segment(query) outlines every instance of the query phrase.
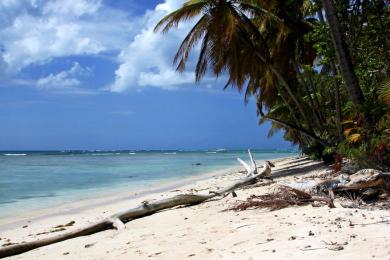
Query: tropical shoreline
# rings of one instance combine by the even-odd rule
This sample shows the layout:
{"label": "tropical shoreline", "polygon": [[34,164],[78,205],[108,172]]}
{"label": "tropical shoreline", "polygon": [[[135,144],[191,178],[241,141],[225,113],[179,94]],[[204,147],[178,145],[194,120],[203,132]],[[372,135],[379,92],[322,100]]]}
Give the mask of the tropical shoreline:
{"label": "tropical shoreline", "polygon": [[[388,226],[388,211],[377,209],[372,210],[345,208],[336,203],[336,208],[331,209],[326,206],[314,207],[310,205],[298,207],[291,207],[276,211],[256,209],[236,212],[227,209],[254,194],[263,194],[274,189],[275,185],[305,184],[331,171],[329,167],[318,161],[312,161],[304,157],[294,157],[271,160],[277,165],[273,170],[273,176],[277,183],[271,185],[237,190],[237,199],[230,196],[219,200],[214,200],[191,207],[181,207],[170,210],[165,210],[150,216],[128,222],[122,231],[110,230],[61,242],[24,253],[14,257],[18,259],[94,259],[146,259],[152,257],[160,259],[184,258],[203,259],[207,258],[262,259],[266,258],[301,259],[308,256],[317,259],[326,259],[333,257],[340,259],[365,259],[373,257],[386,260],[390,253]],[[241,179],[245,174],[236,167],[228,172],[212,173],[199,179],[192,179],[160,191],[132,198],[85,208],[63,214],[59,213],[51,216],[21,221],[6,229],[1,230],[0,240],[2,244],[36,240],[71,231],[99,221],[115,213],[137,206],[143,201],[152,201],[171,197],[179,194],[198,193],[206,194],[211,190],[217,190]]]}
{"label": "tropical shoreline", "polygon": [[[101,192],[82,199],[79,201],[67,202],[62,205],[55,205],[54,207],[48,208],[35,209],[30,212],[25,212],[17,216],[6,216],[0,218],[0,232],[16,226],[27,221],[41,220],[65,214],[77,214],[87,210],[99,207],[103,207],[112,203],[116,203],[124,201],[140,199],[152,194],[168,192],[173,189],[188,185],[192,183],[216,177],[238,171],[239,165],[221,170],[216,170],[199,174],[181,179],[172,179],[164,180],[160,183],[149,184],[149,186],[137,188],[131,191],[124,191],[123,188],[116,192],[112,190]],[[92,198],[93,195],[98,196],[98,198]]]}
{"label": "tropical shoreline", "polygon": [[[94,204],[93,198],[104,198],[131,197],[136,193],[146,194],[150,191],[159,190],[170,184],[210,174],[239,165],[235,158],[245,156],[245,151],[238,152],[228,152],[209,155],[201,152],[195,153],[179,152],[174,155],[165,155],[161,152],[150,152],[131,156],[111,154],[102,156],[97,159],[95,155],[74,153],[63,156],[58,153],[31,153],[27,156],[13,156],[0,158],[0,163],[3,167],[0,171],[0,226],[7,217],[18,215],[32,215],[28,212],[38,212],[47,208],[56,208],[62,205],[72,205],[72,202],[93,200],[85,204]],[[255,155],[262,160],[294,155],[294,153],[266,153],[260,152]]]}

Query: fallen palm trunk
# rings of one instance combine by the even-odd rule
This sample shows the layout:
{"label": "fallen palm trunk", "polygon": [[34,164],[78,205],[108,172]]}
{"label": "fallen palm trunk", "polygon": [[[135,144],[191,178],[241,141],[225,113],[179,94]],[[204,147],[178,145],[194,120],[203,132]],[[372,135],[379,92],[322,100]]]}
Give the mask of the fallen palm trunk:
{"label": "fallen palm trunk", "polygon": [[323,181],[318,184],[313,188],[317,193],[328,192],[331,194],[337,193],[349,200],[340,203],[343,208],[357,208],[364,207],[364,205],[368,206],[367,202],[382,202],[381,207],[385,208],[389,206],[388,202],[390,198],[390,173],[384,173],[380,171],[372,169],[362,169],[351,175],[342,174],[334,178]]}
{"label": "fallen palm trunk", "polygon": [[314,187],[318,190],[332,190],[336,192],[343,191],[357,191],[371,188],[375,189],[379,189],[390,190],[390,173],[384,173],[380,171],[372,169],[362,169],[353,174],[349,176],[344,174],[328,180],[321,182]]}
{"label": "fallen palm trunk", "polygon": [[255,183],[259,179],[270,175],[272,163],[266,162],[263,169],[259,174],[257,171],[257,167],[250,151],[248,151],[251,161],[251,166],[248,165],[240,159],[239,160],[244,166],[247,171],[247,176],[242,180],[224,189],[216,191],[212,191],[207,195],[186,194],[182,195],[178,195],[171,198],[160,200],[153,202],[144,202],[141,206],[127,210],[123,212],[112,215],[110,218],[89,226],[77,230],[51,237],[30,242],[22,243],[5,247],[0,249],[0,258],[16,255],[41,247],[81,236],[85,236],[111,229],[115,229],[119,230],[125,228],[124,222],[125,223],[134,219],[150,215],[165,209],[172,208],[179,206],[187,206],[199,204],[217,196],[224,196],[229,193],[234,193],[236,189],[246,185]]}
{"label": "fallen palm trunk", "polygon": [[350,176],[348,182],[344,184],[337,185],[334,189],[334,191],[349,191],[366,189],[373,188],[389,190],[390,192],[390,174],[381,172],[377,170],[371,169],[363,169]]}

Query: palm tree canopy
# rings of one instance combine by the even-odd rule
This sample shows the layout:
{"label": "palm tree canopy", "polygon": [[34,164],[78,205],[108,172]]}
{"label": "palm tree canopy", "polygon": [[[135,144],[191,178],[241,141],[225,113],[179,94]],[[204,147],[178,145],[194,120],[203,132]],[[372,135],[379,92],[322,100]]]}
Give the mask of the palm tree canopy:
{"label": "palm tree canopy", "polygon": [[180,45],[174,59],[178,71],[184,71],[190,53],[196,46],[200,45],[200,52],[195,71],[197,82],[201,79],[209,68],[217,77],[225,72],[229,77],[227,84],[242,90],[246,83],[246,97],[255,94],[263,94],[265,103],[270,106],[277,96],[278,91],[275,84],[278,84],[278,78],[268,65],[272,64],[288,82],[296,82],[294,69],[295,63],[291,60],[296,58],[295,45],[302,45],[303,34],[311,27],[303,20],[299,10],[303,8],[303,1],[284,1],[270,0],[266,1],[252,0],[191,0],[185,2],[182,7],[163,18],[155,27],[155,31],[167,32],[181,22],[194,19],[198,20]]}

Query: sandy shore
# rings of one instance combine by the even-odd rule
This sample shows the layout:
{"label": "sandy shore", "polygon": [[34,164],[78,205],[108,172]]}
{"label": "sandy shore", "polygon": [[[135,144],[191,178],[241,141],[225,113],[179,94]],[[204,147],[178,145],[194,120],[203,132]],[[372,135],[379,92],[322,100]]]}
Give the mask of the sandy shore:
{"label": "sandy shore", "polygon": [[[274,160],[277,167],[272,169],[276,184],[237,191],[238,197],[234,198],[230,196],[220,200],[211,201],[195,206],[168,210],[126,223],[126,229],[119,232],[111,230],[89,236],[77,238],[41,248],[13,257],[17,259],[179,259],[187,258],[196,259],[300,259],[307,257],[314,259],[390,259],[390,212],[383,210],[369,210],[341,208],[336,201],[336,208],[304,206],[300,207],[292,207],[276,211],[261,210],[257,209],[238,212],[224,210],[254,194],[263,194],[273,189],[277,185],[295,183],[304,186],[311,181],[313,177],[326,173],[329,169],[319,162],[313,162],[303,157]],[[133,197],[123,194],[109,198],[84,201],[79,204],[68,205],[63,209],[52,209],[40,215],[16,217],[0,225],[0,244],[15,243],[34,240],[73,230],[107,217],[116,212],[137,206],[143,201],[165,198],[178,194],[193,192],[203,193],[224,187],[244,176],[231,168],[228,172],[204,176],[169,185],[168,191],[158,190],[148,194],[139,194]],[[76,222],[62,231],[51,233],[59,225],[63,225],[72,221]]]}
{"label": "sandy shore", "polygon": [[104,193],[97,193],[95,197],[90,197],[79,200],[80,201],[67,202],[61,205],[56,205],[49,208],[37,209],[29,211],[25,211],[21,214],[16,215],[8,214],[4,216],[0,216],[0,233],[27,223],[35,222],[39,220],[44,220],[58,216],[79,214],[82,213],[88,213],[89,209],[93,211],[98,208],[105,208],[123,202],[127,203],[137,201],[137,202],[145,200],[149,195],[156,196],[171,191],[190,184],[224,175],[237,173],[242,168],[238,166],[234,166],[221,170],[216,170],[198,174],[180,179],[172,179],[161,182],[157,184],[151,184],[145,187],[138,188],[131,191],[125,191],[122,189],[114,193],[111,191]]}

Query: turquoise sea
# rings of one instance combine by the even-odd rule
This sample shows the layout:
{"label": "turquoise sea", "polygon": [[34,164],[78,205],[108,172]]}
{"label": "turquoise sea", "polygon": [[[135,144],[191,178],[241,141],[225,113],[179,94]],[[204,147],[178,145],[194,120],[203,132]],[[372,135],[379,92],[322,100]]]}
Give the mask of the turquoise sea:
{"label": "turquoise sea", "polygon": [[[129,191],[156,187],[160,183],[164,183],[175,180],[233,166],[239,166],[236,157],[248,160],[247,152],[242,150],[228,151],[221,149],[210,151],[33,151],[0,151],[0,218],[15,213],[23,214],[24,211],[45,208],[65,203],[112,193],[116,191]],[[295,155],[297,151],[258,150],[253,152],[255,159],[259,161]]]}

